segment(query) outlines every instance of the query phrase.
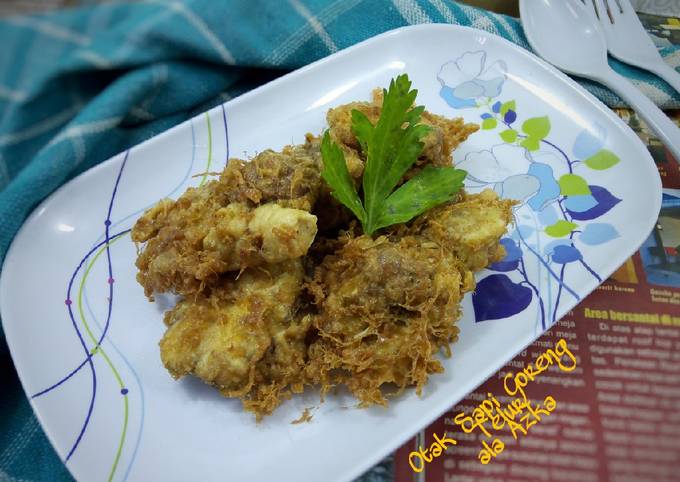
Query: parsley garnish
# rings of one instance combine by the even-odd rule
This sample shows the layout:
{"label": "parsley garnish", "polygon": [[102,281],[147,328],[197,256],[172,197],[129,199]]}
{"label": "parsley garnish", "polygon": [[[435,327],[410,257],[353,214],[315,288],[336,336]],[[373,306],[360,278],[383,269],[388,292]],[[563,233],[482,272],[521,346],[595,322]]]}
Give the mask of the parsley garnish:
{"label": "parsley garnish", "polygon": [[328,130],[324,134],[321,145],[321,151],[324,168],[321,175],[332,189],[332,195],[352,211],[362,224],[364,233],[370,235],[377,230],[393,224],[403,223],[428,210],[453,198],[462,187],[466,172],[452,167],[426,167],[415,176],[394,190],[399,182],[421,153],[425,144],[420,140],[430,131],[430,127],[419,122],[425,107],[421,106],[412,107],[417,95],[417,90],[410,90],[411,82],[404,73],[392,80],[388,90],[383,89],[383,103],[380,116],[375,126],[360,110],[352,110],[352,131],[358,140],[367,159],[362,181],[363,201],[359,198],[355,185],[349,174],[343,152],[331,139]]}

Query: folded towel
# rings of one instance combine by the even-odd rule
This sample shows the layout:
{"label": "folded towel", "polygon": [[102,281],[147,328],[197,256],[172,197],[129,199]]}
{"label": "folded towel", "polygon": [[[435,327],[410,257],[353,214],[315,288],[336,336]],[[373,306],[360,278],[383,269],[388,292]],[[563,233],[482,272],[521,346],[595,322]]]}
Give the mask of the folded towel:
{"label": "folded towel", "polygon": [[[409,24],[434,22],[467,25],[491,32],[528,48],[519,20],[445,0],[201,0],[173,1],[150,0],[137,2],[113,3],[33,16],[0,19],[0,165],[0,262],[4,259],[10,241],[35,205],[69,179],[100,162],[208,108],[225,101],[275,77],[382,32]],[[19,386],[3,338],[0,333],[0,368],[4,383],[0,406],[0,480],[69,480],[69,476],[42,433]],[[680,107],[680,98],[665,83],[644,72],[613,62],[615,68],[634,81],[663,108]],[[585,81],[583,85],[611,106],[620,105],[619,99],[607,90]],[[675,59],[676,47],[666,47],[662,53]]]}

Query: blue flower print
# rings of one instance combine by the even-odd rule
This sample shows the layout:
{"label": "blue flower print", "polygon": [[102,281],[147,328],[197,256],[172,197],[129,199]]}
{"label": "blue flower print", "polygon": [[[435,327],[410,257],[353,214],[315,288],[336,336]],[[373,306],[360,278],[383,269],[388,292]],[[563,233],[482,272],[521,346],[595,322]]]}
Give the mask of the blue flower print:
{"label": "blue flower print", "polygon": [[507,67],[504,61],[499,60],[486,67],[486,53],[482,51],[467,52],[456,59],[446,63],[440,68],[437,77],[442,86],[440,94],[445,101],[452,107],[457,109],[477,106],[477,99],[490,99],[499,96],[506,78]]}

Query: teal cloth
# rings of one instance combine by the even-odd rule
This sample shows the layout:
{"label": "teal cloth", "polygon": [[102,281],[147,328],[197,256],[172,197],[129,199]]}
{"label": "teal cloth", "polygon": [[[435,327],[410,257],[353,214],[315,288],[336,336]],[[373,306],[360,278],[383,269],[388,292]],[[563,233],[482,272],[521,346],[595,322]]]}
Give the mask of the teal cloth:
{"label": "teal cloth", "polygon": [[[96,164],[188,118],[282,74],[389,29],[416,23],[436,22],[469,25],[492,32],[527,47],[519,21],[446,0],[199,0],[159,2],[151,1],[112,3],[40,15],[0,19],[0,258],[2,262],[10,242],[31,210],[60,185]],[[0,333],[0,374],[3,392],[0,401],[0,480],[70,480],[69,475],[45,438],[20,387],[3,337]],[[642,72],[616,63],[615,68],[637,81],[663,107],[680,107],[680,99],[666,84]],[[610,105],[618,105],[618,98],[606,90],[586,82],[588,88]],[[388,479],[389,469],[382,467],[367,476],[371,480]],[[674,52],[668,47],[665,56]]]}

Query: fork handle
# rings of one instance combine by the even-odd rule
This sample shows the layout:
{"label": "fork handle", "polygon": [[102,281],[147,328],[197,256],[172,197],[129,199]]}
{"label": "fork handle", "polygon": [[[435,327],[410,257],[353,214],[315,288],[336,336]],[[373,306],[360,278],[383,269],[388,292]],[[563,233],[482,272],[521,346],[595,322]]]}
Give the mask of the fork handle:
{"label": "fork handle", "polygon": [[593,76],[592,78],[610,87],[632,107],[647,124],[651,130],[655,133],[677,160],[680,160],[680,128],[668,117],[647,97],[628,80],[609,68],[605,71],[599,72],[597,76]]}
{"label": "fork handle", "polygon": [[663,60],[659,60],[659,62],[655,62],[650,64],[645,68],[663,79],[670,85],[678,92],[680,92],[680,75],[675,69],[670,66]]}

